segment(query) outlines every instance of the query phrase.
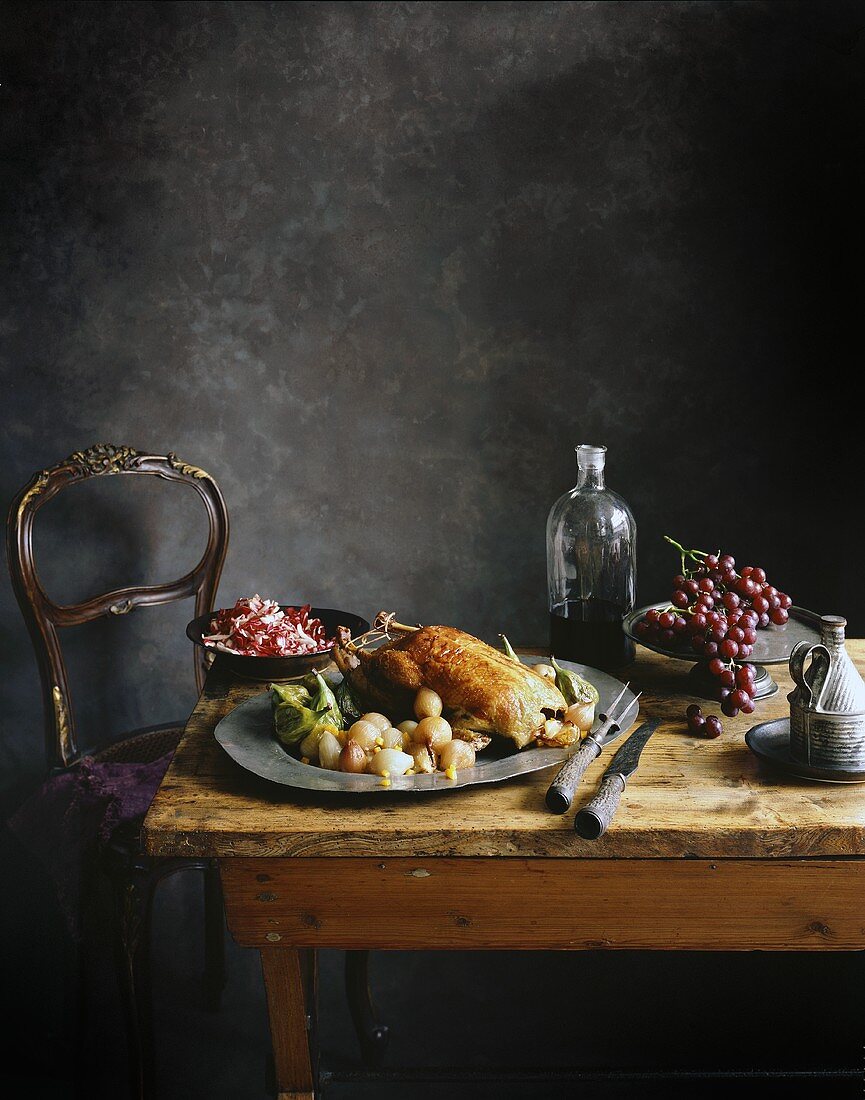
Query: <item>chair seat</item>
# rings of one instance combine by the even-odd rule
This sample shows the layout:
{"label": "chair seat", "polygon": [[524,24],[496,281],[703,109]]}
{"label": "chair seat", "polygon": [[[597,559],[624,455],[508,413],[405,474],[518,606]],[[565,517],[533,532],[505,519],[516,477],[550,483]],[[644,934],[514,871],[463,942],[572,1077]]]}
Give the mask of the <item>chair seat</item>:
{"label": "chair seat", "polygon": [[121,764],[145,764],[150,763],[175,750],[182,734],[184,728],[182,724],[167,724],[134,731],[95,753],[91,754],[91,758],[100,763]]}

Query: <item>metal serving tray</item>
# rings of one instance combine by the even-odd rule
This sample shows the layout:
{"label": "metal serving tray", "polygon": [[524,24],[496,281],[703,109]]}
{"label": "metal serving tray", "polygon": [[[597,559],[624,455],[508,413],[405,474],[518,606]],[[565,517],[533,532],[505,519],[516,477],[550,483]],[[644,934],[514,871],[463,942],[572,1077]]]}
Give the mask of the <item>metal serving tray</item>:
{"label": "metal serving tray", "polygon": [[[495,738],[490,746],[478,755],[475,767],[458,772],[455,780],[449,780],[442,772],[426,775],[392,777],[390,786],[384,786],[378,776],[341,773],[302,763],[283,748],[274,733],[270,692],[265,692],[242,703],[218,723],[214,732],[217,741],[233,760],[246,770],[260,777],[282,785],[306,790],[349,793],[380,794],[441,792],[481,784],[496,783],[561,763],[575,748],[527,748],[521,751],[512,750],[502,738]],[[601,695],[596,712],[605,711],[625,685],[607,674],[584,665],[561,661],[561,666],[573,670],[593,684]],[[634,701],[635,695],[628,689],[622,699],[622,707]],[[546,657],[523,657],[525,664],[543,663]],[[637,705],[631,709],[631,723],[636,722],[639,711]],[[330,681],[337,684],[341,678],[337,673]]]}

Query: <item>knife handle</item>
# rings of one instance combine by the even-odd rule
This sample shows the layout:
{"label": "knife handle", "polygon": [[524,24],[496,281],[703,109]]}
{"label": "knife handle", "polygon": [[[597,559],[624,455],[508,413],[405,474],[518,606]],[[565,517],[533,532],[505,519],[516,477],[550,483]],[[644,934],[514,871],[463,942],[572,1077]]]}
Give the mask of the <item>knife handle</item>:
{"label": "knife handle", "polygon": [[556,776],[546,794],[546,805],[553,813],[564,814],[571,807],[576,787],[588,768],[601,752],[601,748],[592,737],[587,737],[577,751],[565,763]]}
{"label": "knife handle", "polygon": [[575,829],[579,836],[587,840],[596,840],[605,833],[619,804],[625,785],[625,779],[619,774],[613,773],[604,776],[597,794],[575,816]]}

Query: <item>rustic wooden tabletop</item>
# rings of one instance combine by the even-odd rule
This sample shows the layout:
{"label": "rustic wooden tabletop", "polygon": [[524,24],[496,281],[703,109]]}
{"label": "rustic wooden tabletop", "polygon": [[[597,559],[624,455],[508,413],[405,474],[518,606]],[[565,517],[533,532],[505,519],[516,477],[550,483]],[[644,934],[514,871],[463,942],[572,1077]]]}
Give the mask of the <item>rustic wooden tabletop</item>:
{"label": "rustic wooden tabletop", "polygon": [[[215,725],[226,713],[265,686],[239,681],[213,669],[145,823],[147,850],[158,856],[275,857],[462,856],[600,858],[618,857],[789,858],[865,855],[865,786],[829,785],[792,778],[763,766],[744,744],[744,733],[754,723],[785,715],[791,683],[785,665],[770,670],[781,688],[776,696],[759,702],[754,716],[724,719],[724,734],[714,741],[688,734],[683,711],[691,701],[699,701],[707,714],[719,709],[689,694],[688,663],[670,660],[641,649],[627,676],[644,691],[640,717],[660,716],[664,723],[649,743],[609,832],[599,841],[584,841],[573,832],[573,810],[561,818],[546,812],[543,796],[555,770],[551,769],[495,786],[480,786],[434,795],[327,796],[289,789],[256,778],[236,765],[212,738]],[[608,749],[589,771],[578,793],[574,808],[593,793],[611,755]],[[847,648],[860,667],[865,667],[865,641],[850,641]]]}
{"label": "rustic wooden tabletop", "polygon": [[[149,852],[159,856],[218,857],[228,925],[236,942],[261,951],[280,1100],[311,1100],[316,1092],[315,1058],[308,1041],[307,1021],[315,1018],[315,979],[304,980],[303,965],[320,949],[381,949],[413,950],[450,949],[861,950],[863,878],[865,853],[865,787],[822,785],[766,771],[743,741],[751,723],[785,715],[791,684],[784,666],[772,670],[781,691],[758,705],[756,716],[727,720],[720,739],[690,737],[685,724],[689,666],[642,650],[626,675],[643,690],[642,715],[664,720],[647,747],[608,833],[599,841],[583,841],[573,830],[574,809],[562,817],[547,812],[543,799],[553,768],[495,786],[474,786],[443,794],[336,796],[300,792],[256,779],[233,762],[213,738],[214,725],[235,706],[265,687],[232,680],[215,666],[144,825]],[[607,750],[587,774],[574,808],[590,796],[611,754]],[[355,1013],[370,1035],[376,1031],[371,1005]],[[850,653],[862,664],[865,642],[851,642]]]}

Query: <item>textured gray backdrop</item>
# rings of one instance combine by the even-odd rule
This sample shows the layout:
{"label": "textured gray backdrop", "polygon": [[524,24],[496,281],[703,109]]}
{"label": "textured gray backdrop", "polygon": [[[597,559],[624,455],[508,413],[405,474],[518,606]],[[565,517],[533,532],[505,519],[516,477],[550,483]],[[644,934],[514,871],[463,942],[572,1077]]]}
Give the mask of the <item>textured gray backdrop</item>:
{"label": "textured gray backdrop", "polygon": [[[656,598],[675,563],[659,541],[663,531],[757,559],[807,606],[848,613],[865,629],[865,599],[838,565],[837,542],[819,525],[823,481],[846,486],[840,400],[829,423],[814,416],[828,376],[849,352],[861,284],[855,264],[861,178],[861,7],[851,4],[67,4],[8,5],[2,34],[3,220],[4,498],[41,465],[97,440],[175,451],[212,472],[224,488],[234,527],[221,601],[251,590],[365,612],[391,606],[407,619],[445,621],[529,643],[546,635],[543,526],[550,503],[573,482],[573,445],[584,439],[608,444],[610,481],[628,498],[639,520],[641,596]],[[57,592],[83,594],[101,581],[176,573],[191,556],[195,511],[125,481],[83,490],[43,523],[45,571]],[[93,729],[179,715],[190,705],[182,608],[70,635],[83,720]],[[2,586],[4,754],[29,771],[36,766],[36,680],[25,634]],[[84,667],[109,641],[112,655],[91,683]]]}
{"label": "textured gray backdrop", "polygon": [[[388,606],[408,620],[449,621],[491,638],[501,629],[525,644],[546,636],[543,526],[551,502],[573,482],[573,444],[585,440],[609,445],[609,480],[632,504],[639,526],[639,594],[647,600],[660,595],[675,563],[660,542],[664,531],[762,563],[805,606],[848,614],[859,635],[865,628],[865,595],[856,579],[860,518],[858,411],[837,371],[860,364],[863,12],[857,3],[53,3],[5,4],[0,19],[2,445],[0,494],[7,501],[34,470],[97,440],[172,451],[212,472],[224,489],[234,526],[220,602],[251,591],[371,613]],[[74,599],[102,585],[179,573],[198,551],[197,511],[181,490],[117,480],[74,490],[43,513],[39,558],[51,590]],[[193,701],[184,606],[69,632],[77,712],[91,736],[185,714]],[[39,773],[41,751],[36,670],[8,585],[0,585],[2,790],[9,801]]]}

